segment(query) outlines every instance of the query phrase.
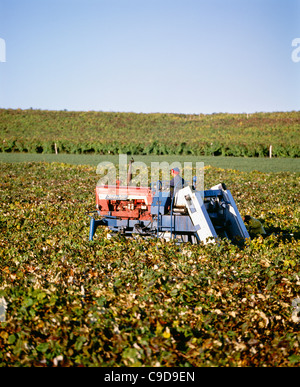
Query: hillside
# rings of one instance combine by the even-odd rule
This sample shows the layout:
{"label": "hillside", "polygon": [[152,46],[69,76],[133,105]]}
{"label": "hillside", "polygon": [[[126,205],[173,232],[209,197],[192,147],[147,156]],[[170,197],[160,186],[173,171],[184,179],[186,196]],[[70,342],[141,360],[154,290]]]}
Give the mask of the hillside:
{"label": "hillside", "polygon": [[269,155],[269,148],[272,144],[272,157],[300,157],[300,111],[286,112],[245,114],[213,114],[209,115],[161,114],[156,113],[148,114],[105,112],[82,112],[0,109],[0,152],[55,153],[55,143],[57,151],[61,153],[83,153],[112,154],[124,153],[133,154],[162,154],[242,156],[252,157]]}

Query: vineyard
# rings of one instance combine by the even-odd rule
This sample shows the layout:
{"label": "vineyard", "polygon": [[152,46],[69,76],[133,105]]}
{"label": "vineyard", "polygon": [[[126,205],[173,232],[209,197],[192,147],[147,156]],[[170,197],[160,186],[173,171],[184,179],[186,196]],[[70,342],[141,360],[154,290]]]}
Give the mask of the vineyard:
{"label": "vineyard", "polygon": [[[0,299],[6,303],[5,317],[0,322],[0,366],[204,366],[259,366],[300,367],[300,268],[299,263],[300,241],[299,173],[264,173],[256,171],[248,173],[211,167],[205,167],[205,189],[222,180],[230,188],[241,214],[249,212],[262,221],[268,234],[267,238],[257,237],[240,248],[224,240],[218,245],[203,245],[179,244],[153,239],[125,239],[121,237],[106,238],[107,230],[98,228],[93,242],[88,242],[89,220],[85,211],[94,208],[94,188],[98,178],[95,167],[43,162],[39,163],[1,163],[0,195],[2,204],[0,210]],[[50,142],[51,113],[31,112],[23,117],[28,126],[21,126],[23,112],[2,111],[6,124],[8,141],[15,125],[23,136],[19,137],[24,147],[34,143],[35,129],[29,137],[30,128],[44,113],[50,120],[41,119],[40,125],[45,125],[45,143]],[[60,144],[70,141],[65,124],[72,113],[60,113],[57,118],[51,141],[57,136],[61,125]],[[290,136],[282,136],[286,148],[299,119],[299,112],[285,117],[285,134],[290,127]],[[192,130],[193,124],[185,117],[164,117],[165,121],[172,119],[175,127]],[[76,115],[86,127],[92,126],[94,112]],[[87,131],[79,132],[79,125],[73,143],[79,147],[86,139]],[[114,115],[107,114],[105,119],[115,121]],[[170,145],[176,136],[164,139]],[[195,135],[186,146],[192,148]],[[205,117],[207,126],[211,117]]]}
{"label": "vineyard", "polygon": [[209,115],[161,114],[146,114],[103,112],[80,112],[0,109],[0,152],[60,153],[83,154],[87,153],[106,154],[116,154],[123,153],[141,155],[185,155],[208,156],[213,155],[232,156],[267,157],[272,144],[272,157],[300,157],[300,115],[300,111],[288,112],[244,114],[213,114]]}

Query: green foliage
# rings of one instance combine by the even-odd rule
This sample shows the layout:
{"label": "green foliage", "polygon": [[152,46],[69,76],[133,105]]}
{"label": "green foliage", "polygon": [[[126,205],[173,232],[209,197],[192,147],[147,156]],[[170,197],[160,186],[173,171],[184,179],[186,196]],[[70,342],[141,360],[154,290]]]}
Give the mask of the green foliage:
{"label": "green foliage", "polygon": [[0,109],[0,152],[55,153],[55,143],[60,153],[83,154],[93,153],[102,154],[114,154],[123,153],[141,155],[166,155],[171,154],[180,155],[213,156],[258,157],[264,157],[269,155],[269,145],[273,146],[272,153],[273,157],[300,157],[299,133],[300,129],[300,112],[257,113],[249,115],[239,114],[186,115],[182,114],[147,114],[100,112],[79,112]]}
{"label": "green foliage", "polygon": [[268,174],[257,172],[247,173],[210,167],[205,168],[205,188],[223,180],[232,193],[242,214],[249,212],[263,222],[269,237],[252,239],[242,250],[225,240],[218,245],[181,245],[154,239],[126,239],[122,237],[106,238],[106,229],[98,228],[93,242],[88,242],[89,220],[85,213],[94,206],[94,188],[98,178],[94,167],[51,163],[2,163],[0,185],[1,198],[0,219],[0,294],[7,302],[6,321],[0,323],[0,366],[7,366],[158,366],[278,366],[299,367],[300,353],[299,317],[293,305],[299,297],[300,273],[299,259],[300,243],[299,173]]}

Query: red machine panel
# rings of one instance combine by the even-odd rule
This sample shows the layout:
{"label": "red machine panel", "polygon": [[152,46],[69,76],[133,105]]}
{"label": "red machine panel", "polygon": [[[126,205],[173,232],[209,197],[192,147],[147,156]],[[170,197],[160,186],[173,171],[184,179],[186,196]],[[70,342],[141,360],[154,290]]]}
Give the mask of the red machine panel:
{"label": "red machine panel", "polygon": [[147,187],[141,187],[102,185],[104,186],[96,186],[96,206],[102,216],[109,215],[125,219],[130,219],[151,220],[151,215],[152,193],[151,189]]}

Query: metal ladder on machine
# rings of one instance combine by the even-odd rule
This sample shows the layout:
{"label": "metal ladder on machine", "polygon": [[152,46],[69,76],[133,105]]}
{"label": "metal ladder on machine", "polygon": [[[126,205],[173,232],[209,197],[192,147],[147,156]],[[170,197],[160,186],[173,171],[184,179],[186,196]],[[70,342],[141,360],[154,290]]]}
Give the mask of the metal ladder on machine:
{"label": "metal ladder on machine", "polygon": [[192,222],[195,228],[196,232],[197,239],[205,244],[210,243],[216,243],[218,238],[217,234],[210,218],[208,214],[203,201],[201,197],[201,192],[199,191],[192,192],[191,187],[187,186],[181,190],[181,194],[184,199],[185,204]]}

